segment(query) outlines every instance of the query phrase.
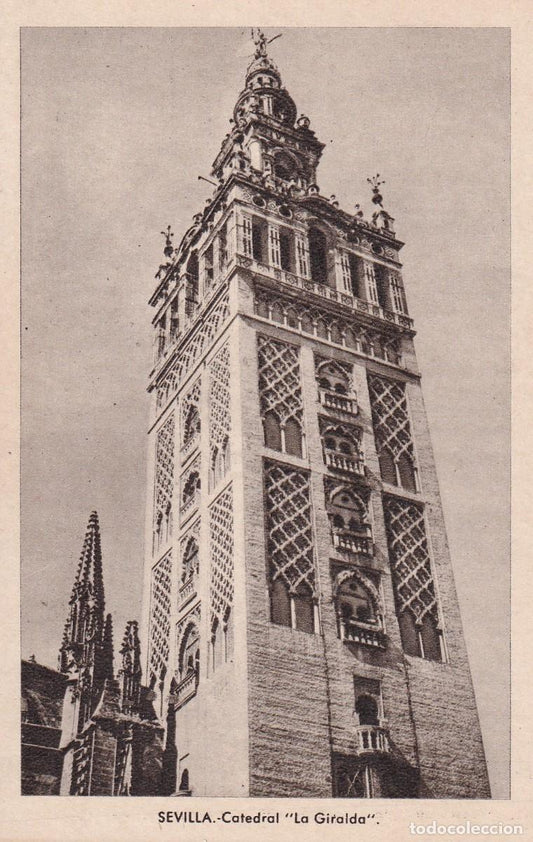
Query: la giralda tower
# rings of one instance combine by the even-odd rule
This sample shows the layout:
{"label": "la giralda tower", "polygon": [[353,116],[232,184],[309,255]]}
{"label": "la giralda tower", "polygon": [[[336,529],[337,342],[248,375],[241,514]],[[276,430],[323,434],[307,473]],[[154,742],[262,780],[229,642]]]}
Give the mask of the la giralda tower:
{"label": "la giralda tower", "polygon": [[262,32],[256,31],[254,55],[235,106],[231,125],[212,167],[213,195],[175,249],[170,229],[153,296],[154,360],[149,383],[153,403],[150,429],[144,615],[148,678],[161,720],[166,726],[165,787],[168,794],[218,796],[489,798],[486,766],[449,554],[409,317],[393,219],[383,207],[379,178],[370,179],[375,210],[370,221],[343,210],[317,187],[317,169],[323,146],[285,88]]}

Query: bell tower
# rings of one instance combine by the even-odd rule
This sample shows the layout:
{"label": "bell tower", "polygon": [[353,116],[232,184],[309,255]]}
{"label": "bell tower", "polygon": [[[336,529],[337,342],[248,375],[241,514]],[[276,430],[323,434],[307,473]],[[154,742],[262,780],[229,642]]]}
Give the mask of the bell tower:
{"label": "bell tower", "polygon": [[408,313],[394,220],[385,209],[380,176],[370,179],[375,210],[370,220],[340,208],[335,196],[323,197],[317,184],[317,168],[323,147],[283,86],[279,71],[267,53],[266,35],[254,32],[255,52],[235,107],[231,127],[213,164],[214,193],[175,248],[170,226],[153,296],[154,360],[149,382],[151,401],[143,633],[147,646],[147,675],[161,722],[167,723],[167,744],[176,794],[218,796],[393,797],[477,798],[489,796],[484,754],[459,613],[413,342],[414,324]]}

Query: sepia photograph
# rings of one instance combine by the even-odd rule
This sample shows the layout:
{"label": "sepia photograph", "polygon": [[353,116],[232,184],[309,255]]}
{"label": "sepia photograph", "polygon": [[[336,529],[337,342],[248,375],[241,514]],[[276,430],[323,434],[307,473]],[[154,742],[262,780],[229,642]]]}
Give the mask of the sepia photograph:
{"label": "sepia photograph", "polygon": [[502,27],[168,27],[26,27],[21,29],[21,794],[25,796],[148,796],[343,800],[343,812],[370,799],[510,799],[510,31]]}

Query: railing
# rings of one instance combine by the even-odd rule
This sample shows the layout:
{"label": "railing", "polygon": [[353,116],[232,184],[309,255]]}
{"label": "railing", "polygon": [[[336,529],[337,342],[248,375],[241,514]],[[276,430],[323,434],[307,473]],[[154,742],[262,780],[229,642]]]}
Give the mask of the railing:
{"label": "railing", "polygon": [[386,640],[383,630],[370,627],[365,623],[359,622],[352,620],[341,620],[341,638],[346,641],[377,648],[385,648]]}
{"label": "railing", "polygon": [[180,608],[192,598],[196,595],[196,582],[194,574],[188,578],[179,589],[179,606]]}
{"label": "railing", "polygon": [[329,409],[332,409],[355,415],[358,411],[357,403],[354,400],[335,392],[326,391],[321,389],[320,392],[320,400],[323,406]]}
{"label": "railing", "polygon": [[346,473],[355,474],[359,476],[364,476],[364,460],[359,456],[350,456],[339,453],[337,451],[327,450],[326,449],[325,454],[326,465],[330,468]]}
{"label": "railing", "polygon": [[257,261],[250,257],[245,257],[241,255],[236,255],[237,265],[250,269],[279,282],[285,283],[289,286],[300,288],[321,298],[338,302],[357,310],[409,329],[413,329],[413,320],[408,316],[387,310],[372,302],[363,300],[348,294],[337,291],[326,285],[317,283],[288,271],[273,267]]}
{"label": "railing", "polygon": [[[198,679],[196,671],[191,671],[177,685],[174,692],[170,696],[170,700],[175,707],[181,707],[196,694],[198,683]],[[177,673],[175,677],[177,678]]]}
{"label": "railing", "polygon": [[390,746],[388,734],[388,730],[378,725],[357,725],[356,730],[357,747],[356,749],[358,754],[371,753],[390,753]]}
{"label": "railing", "polygon": [[333,544],[336,549],[348,551],[359,554],[368,555],[372,555],[372,542],[371,537],[362,535],[347,531],[334,531],[332,535]]}

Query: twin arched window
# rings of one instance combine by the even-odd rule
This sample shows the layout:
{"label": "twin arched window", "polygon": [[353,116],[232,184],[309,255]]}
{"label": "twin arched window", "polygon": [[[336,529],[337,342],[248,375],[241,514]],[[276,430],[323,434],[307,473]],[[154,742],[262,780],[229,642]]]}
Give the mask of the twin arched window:
{"label": "twin arched window", "polygon": [[263,419],[265,446],[281,452],[300,457],[303,455],[303,441],[301,425],[295,417],[291,417],[281,422],[277,414],[274,410],[268,410],[265,414]]}
{"label": "twin arched window", "polygon": [[383,481],[393,485],[399,486],[409,491],[414,492],[418,490],[417,486],[416,475],[412,459],[408,453],[404,450],[395,461],[391,452],[388,448],[384,447],[379,450],[379,459],[380,471]]}
{"label": "twin arched window", "polygon": [[421,622],[416,622],[412,613],[408,610],[401,613],[398,618],[403,649],[409,655],[440,661],[442,660],[441,635],[436,618],[429,613],[425,614]]}
{"label": "twin arched window", "polygon": [[271,609],[271,619],[273,623],[293,628],[313,634],[315,630],[315,603],[311,589],[304,581],[291,594],[289,587],[284,579],[277,577],[272,583],[270,591]]}
{"label": "twin arched window", "polygon": [[350,578],[341,583],[337,592],[337,610],[342,623],[348,625],[352,623],[377,623],[376,607],[368,591],[357,581],[353,578]]}

